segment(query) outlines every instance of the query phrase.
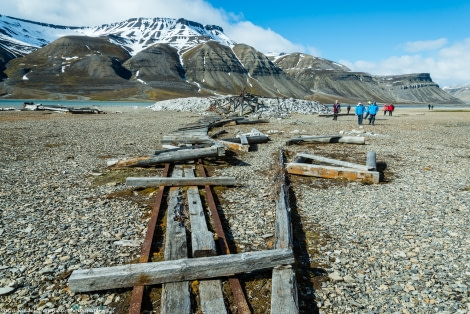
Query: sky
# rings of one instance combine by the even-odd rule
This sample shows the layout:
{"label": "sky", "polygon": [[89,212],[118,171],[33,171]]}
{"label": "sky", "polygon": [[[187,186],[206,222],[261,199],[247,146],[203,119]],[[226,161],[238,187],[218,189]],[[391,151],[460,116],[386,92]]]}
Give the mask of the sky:
{"label": "sky", "polygon": [[366,72],[375,75],[393,75],[415,73],[430,73],[433,80],[442,87],[470,84],[470,1],[393,0],[389,1],[369,0],[360,1],[278,0],[267,1],[245,0],[230,1],[224,0],[19,0],[1,0],[0,14],[34,21],[67,26],[94,26],[123,21],[129,18],[146,17],[183,18],[201,23],[221,26],[228,37],[238,43],[248,44],[263,53],[299,52],[341,63],[354,71]]}

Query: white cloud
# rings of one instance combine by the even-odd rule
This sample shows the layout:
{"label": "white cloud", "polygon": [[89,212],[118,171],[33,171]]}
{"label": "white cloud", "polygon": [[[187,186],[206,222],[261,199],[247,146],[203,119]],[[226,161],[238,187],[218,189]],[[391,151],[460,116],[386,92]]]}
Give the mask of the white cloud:
{"label": "white cloud", "polygon": [[292,52],[294,51],[303,52],[304,48],[302,46],[294,44],[280,35],[269,29],[265,29],[255,25],[250,22],[241,22],[227,26],[224,30],[227,35],[236,42],[243,43],[252,46],[263,53],[272,52],[280,53],[281,52]]}
{"label": "white cloud", "polygon": [[455,43],[451,46],[443,48],[430,56],[424,57],[420,54],[412,55],[395,56],[376,62],[370,62],[361,60],[353,62],[344,60],[340,62],[354,71],[358,71],[367,72],[376,75],[391,75],[415,73],[430,73],[433,80],[441,86],[450,86],[470,81],[470,54],[467,52],[470,51],[470,37],[460,42]]}
{"label": "white cloud", "polygon": [[439,49],[443,47],[447,44],[447,39],[445,38],[442,38],[434,40],[422,41],[406,42],[403,46],[405,51],[414,53],[415,52],[426,51],[435,50]]}

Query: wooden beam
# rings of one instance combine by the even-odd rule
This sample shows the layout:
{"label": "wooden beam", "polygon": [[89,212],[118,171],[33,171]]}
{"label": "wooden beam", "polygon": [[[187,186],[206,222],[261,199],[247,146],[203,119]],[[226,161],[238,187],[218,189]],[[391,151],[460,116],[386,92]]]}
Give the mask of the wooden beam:
{"label": "wooden beam", "polygon": [[315,155],[302,152],[303,153],[298,153],[297,156],[300,157],[307,159],[323,162],[328,163],[339,166],[347,167],[348,168],[352,168],[364,171],[375,170],[375,167],[371,168],[365,165],[362,165],[343,161]]}
{"label": "wooden beam", "polygon": [[[189,209],[191,230],[192,257],[198,257],[213,256],[217,255],[213,234],[208,229],[203,207],[197,186],[189,186],[187,190],[187,200]],[[194,172],[193,168],[184,167],[184,171],[185,177],[194,178]]]}
{"label": "wooden beam", "polygon": [[157,176],[153,177],[128,177],[126,180],[126,186],[138,187],[159,186],[199,186],[210,185],[227,186],[231,186],[236,185],[236,181],[234,177],[209,177],[205,178],[201,177],[188,177],[180,178],[160,177]]}
{"label": "wooden beam", "polygon": [[83,269],[74,270],[69,278],[69,284],[72,292],[80,292],[93,291],[126,287],[131,287],[135,285],[152,285],[172,282],[213,278],[229,276],[238,273],[249,272],[257,270],[272,268],[277,266],[291,264],[295,261],[292,250],[284,249],[276,249],[272,250],[260,251],[217,256],[175,260],[159,262],[135,264],[101,268]]}
{"label": "wooden beam", "polygon": [[377,170],[376,153],[375,151],[369,151],[367,155],[366,161],[366,165],[371,169],[368,170],[373,170],[373,171]]}
{"label": "wooden beam", "polygon": [[[191,232],[192,254],[193,257],[213,256],[217,255],[213,233],[208,230],[208,226],[206,221],[202,204],[197,186],[190,186],[187,190],[188,205],[190,214]],[[226,313],[225,305],[223,297],[223,291],[221,279],[216,279],[212,280],[199,280],[199,294],[202,312],[205,313]],[[184,170],[185,177],[194,177],[194,168],[185,167]]]}
{"label": "wooden beam", "polygon": [[108,167],[118,168],[123,167],[149,167],[157,165],[162,163],[184,161],[196,159],[200,158],[225,156],[225,147],[222,145],[214,145],[207,148],[203,148],[188,150],[176,151],[172,151],[153,156],[141,157],[131,159],[117,160],[112,160],[107,163]]}
{"label": "wooden beam", "polygon": [[287,163],[287,172],[291,174],[295,174],[300,175],[334,179],[341,178],[347,179],[349,181],[367,181],[375,183],[379,183],[380,177],[380,173],[373,171],[363,171],[358,169],[338,167],[317,165],[298,163]]}
{"label": "wooden beam", "polygon": [[212,143],[215,141],[209,137],[206,132],[206,134],[195,134],[169,135],[164,136],[161,140],[161,144],[179,144],[177,143],[186,144],[197,144]]}
{"label": "wooden beam", "polygon": [[277,267],[273,269],[272,280],[271,305],[271,314],[279,314],[290,313],[294,314],[299,313],[298,300],[297,285],[295,276],[295,272],[291,265],[283,266]]}
{"label": "wooden beam", "polygon": [[365,144],[365,137],[349,136],[343,136],[337,135],[339,136],[304,136],[293,138],[287,141],[285,145],[289,145],[296,144],[305,142],[330,143],[342,143],[357,144],[361,144],[361,145]]}
{"label": "wooden beam", "polygon": [[[182,211],[184,207],[182,200],[182,189],[177,187],[171,187],[169,193],[169,202],[168,206],[164,256],[166,261],[176,260],[188,257],[186,234],[186,228],[184,223],[184,219]],[[191,313],[190,290],[190,286],[189,281],[183,281],[181,282],[171,282],[163,284],[162,291],[162,313]],[[176,166],[173,171],[172,177],[181,177],[183,173],[182,166]]]}

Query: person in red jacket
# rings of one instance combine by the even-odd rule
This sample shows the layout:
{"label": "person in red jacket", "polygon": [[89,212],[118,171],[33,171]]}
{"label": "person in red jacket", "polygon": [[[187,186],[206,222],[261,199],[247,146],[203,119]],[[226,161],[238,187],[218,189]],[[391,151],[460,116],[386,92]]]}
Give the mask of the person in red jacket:
{"label": "person in red jacket", "polygon": [[385,104],[383,106],[384,115],[386,115],[388,110],[388,106],[389,105]]}
{"label": "person in red jacket", "polygon": [[393,104],[390,104],[388,107],[389,116],[392,116],[392,114],[394,110],[394,108],[395,108]]}

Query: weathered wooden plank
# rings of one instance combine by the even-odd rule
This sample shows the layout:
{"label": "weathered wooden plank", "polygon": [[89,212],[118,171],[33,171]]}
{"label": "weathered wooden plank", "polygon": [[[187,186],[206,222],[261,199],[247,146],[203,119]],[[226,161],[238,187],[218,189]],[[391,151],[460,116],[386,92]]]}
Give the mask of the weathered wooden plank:
{"label": "weathered wooden plank", "polygon": [[247,136],[243,134],[241,134],[239,135],[240,141],[240,143],[245,145],[249,144],[248,141]]}
{"label": "weathered wooden plank", "polygon": [[[207,223],[205,218],[204,211],[197,186],[189,186],[187,190],[187,199],[190,215],[191,235],[192,251],[193,257],[215,256],[217,253],[213,234],[208,229]],[[184,170],[185,177],[194,178],[194,173],[193,168],[185,167]]]}
{"label": "weathered wooden plank", "polygon": [[329,143],[338,143],[361,144],[365,144],[365,137],[349,136],[342,136],[337,136],[304,136],[293,138],[287,141],[285,145],[289,145],[306,142]]}
{"label": "weathered wooden plank", "polygon": [[375,170],[375,166],[374,168],[367,167],[369,166],[338,160],[334,159],[302,152],[297,154],[298,157],[302,157],[306,159],[309,159],[318,161],[328,163],[335,165],[351,168],[352,168],[364,171]]}
{"label": "weathered wooden plank", "polygon": [[222,145],[214,145],[208,148],[203,148],[188,150],[176,151],[172,151],[154,156],[139,157],[137,158],[121,160],[112,160],[107,163],[108,167],[118,168],[121,167],[149,167],[157,165],[162,163],[184,161],[196,159],[201,158],[212,157],[225,156],[225,147]]}
{"label": "weathered wooden plank", "polygon": [[358,169],[338,167],[318,165],[307,164],[297,163],[287,163],[287,172],[291,174],[295,174],[299,175],[319,177],[324,178],[343,178],[349,181],[366,181],[375,183],[379,183],[380,177],[379,172],[371,171],[363,171]]}
{"label": "weathered wooden plank", "polygon": [[152,155],[159,155],[159,154],[171,152],[183,150],[189,150],[207,147],[209,147],[213,145],[213,143],[205,143],[207,144],[202,144],[186,146],[177,147],[170,145],[164,144],[166,145],[162,145],[162,147],[171,147],[171,148],[160,150],[155,150],[150,153]]}
{"label": "weathered wooden plank", "polygon": [[233,177],[209,177],[205,178],[201,177],[190,177],[178,178],[160,177],[157,176],[153,177],[130,177],[126,178],[126,186],[138,187],[159,186],[201,186],[208,185],[231,186],[236,185],[236,179]]}
{"label": "weathered wooden plank", "polygon": [[292,242],[293,242],[291,221],[290,212],[290,206],[286,203],[287,196],[285,190],[285,185],[282,183],[279,197],[276,201],[276,212],[275,235],[275,249],[292,249]]}
{"label": "weathered wooden plank", "polygon": [[221,280],[201,280],[199,283],[199,293],[202,313],[207,314],[222,314],[227,313],[225,306],[223,295],[222,286]]}
{"label": "weathered wooden plank", "polygon": [[[187,190],[188,205],[190,213],[192,252],[193,257],[213,256],[217,255],[215,242],[213,234],[208,229],[198,188],[195,186],[190,186]],[[199,283],[199,295],[203,314],[204,313],[226,313],[225,305],[223,299],[222,284],[221,280],[201,280]],[[194,168],[185,167],[184,170],[185,177],[194,177]]]}
{"label": "weathered wooden plank", "polygon": [[[184,219],[182,211],[184,207],[182,196],[182,189],[177,187],[171,187],[169,193],[169,199],[167,217],[167,225],[165,239],[165,245],[164,256],[166,261],[176,260],[188,257],[186,234],[186,228],[184,224]],[[162,302],[161,313],[191,313],[190,298],[189,281],[184,281],[179,283],[165,283],[162,287]],[[181,166],[176,166],[173,171],[172,177],[181,177],[183,173]]]}
{"label": "weathered wooden plank", "polygon": [[273,269],[272,278],[271,307],[271,313],[276,314],[293,313],[291,314],[299,313],[298,303],[298,299],[297,286],[294,269],[289,265],[287,266],[283,266],[277,267]]}
{"label": "weathered wooden plank", "polygon": [[131,287],[135,285],[151,285],[171,282],[213,278],[229,276],[238,273],[249,272],[257,270],[272,268],[277,266],[290,264],[294,263],[294,256],[292,250],[286,249],[275,249],[270,250],[206,257],[147,263],[125,265],[101,268],[83,269],[74,270],[69,279],[69,284],[72,292],[80,292],[93,291],[126,287]]}

